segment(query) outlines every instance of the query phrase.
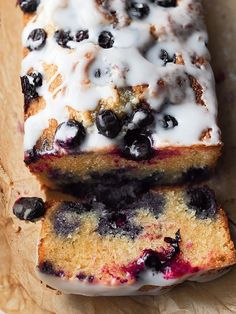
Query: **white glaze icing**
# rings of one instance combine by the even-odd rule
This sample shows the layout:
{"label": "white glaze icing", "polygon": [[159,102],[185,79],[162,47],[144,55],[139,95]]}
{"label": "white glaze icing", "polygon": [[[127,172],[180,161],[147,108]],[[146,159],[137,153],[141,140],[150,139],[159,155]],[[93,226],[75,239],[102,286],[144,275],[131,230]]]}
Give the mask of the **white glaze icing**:
{"label": "white glaze icing", "polygon": [[85,281],[83,282],[75,278],[70,279],[44,274],[38,271],[37,272],[40,279],[51,287],[52,287],[67,294],[78,294],[90,296],[100,296],[104,295],[109,296],[122,296],[129,295],[148,294],[137,291],[145,285],[156,285],[157,287],[151,293],[157,294],[164,288],[172,286],[182,282],[185,278],[178,279],[166,280],[161,273],[154,273],[150,270],[146,270],[143,274],[139,281],[134,284],[106,285],[100,283],[98,284],[92,284]]}
{"label": "white glaze icing", "polygon": [[[180,278],[176,279],[165,279],[163,273],[156,273],[150,270],[144,271],[142,275],[136,283],[128,285],[124,284],[110,286],[102,284],[92,284],[85,281],[83,283],[76,278],[68,279],[45,274],[37,271],[38,278],[51,287],[62,292],[66,294],[76,294],[90,296],[120,296],[143,295],[159,295],[168,291],[174,286],[188,280],[196,282],[205,282],[213,280],[222,276],[230,270],[230,267],[225,269],[215,270],[203,270],[193,274],[187,274]],[[147,286],[149,285],[157,287],[148,291],[139,291],[143,286]]]}
{"label": "white glaze icing", "polygon": [[[116,98],[117,94],[115,88],[148,84],[148,88],[145,94],[145,98],[154,110],[159,112],[166,97],[175,105],[168,105],[157,117],[157,121],[164,114],[171,114],[176,118],[179,124],[173,129],[164,129],[160,123],[156,123],[153,132],[154,147],[179,146],[188,146],[196,144],[215,145],[220,143],[219,136],[219,130],[216,124],[217,106],[213,75],[209,63],[198,67],[192,63],[192,56],[198,56],[209,59],[209,53],[206,47],[207,35],[202,18],[198,13],[200,1],[192,0],[181,0],[176,8],[164,8],[153,4],[149,1],[142,0],[150,6],[150,14],[144,20],[134,20],[128,24],[124,0],[113,0],[107,1],[108,7],[117,11],[117,23],[114,27],[103,13],[107,13],[106,8],[99,8],[95,0],[41,0],[36,16],[25,26],[22,38],[24,47],[28,45],[28,36],[34,28],[44,28],[48,33],[46,44],[41,50],[30,52],[24,59],[22,63],[22,77],[32,68],[44,75],[44,65],[55,65],[58,69],[49,82],[43,81],[43,85],[37,91],[39,95],[43,97],[46,103],[45,108],[28,118],[25,123],[25,137],[24,146],[25,150],[31,150],[42,134],[43,130],[49,126],[49,119],[55,119],[59,124],[68,119],[69,115],[66,106],[82,112],[96,109],[101,99]],[[98,148],[107,148],[117,143],[116,139],[108,140],[99,135],[96,126],[89,129],[85,143],[81,147],[82,151],[96,150]],[[69,49],[60,47],[56,42],[53,36],[56,29],[64,29],[73,35],[79,30],[89,30],[89,38],[79,43],[72,41],[68,42]],[[186,73],[196,78],[203,88],[203,99],[206,106],[197,105],[195,96],[187,79]],[[109,31],[113,34],[115,42],[113,47],[109,49],[104,49],[98,46],[98,35],[104,30]],[[184,65],[169,63],[165,66],[159,56],[161,49],[165,49],[170,55],[181,54],[184,61]],[[62,84],[51,94],[49,87],[59,73],[62,78]],[[164,94],[159,89],[157,83],[159,79],[164,79],[169,87]],[[175,79],[182,76],[186,80],[184,90],[176,86]],[[158,41],[154,39],[150,32],[151,24],[158,32]],[[202,132],[211,128],[211,138],[201,138]],[[94,73],[98,66],[102,74],[100,78],[94,77]],[[185,33],[191,23],[193,27],[193,32]],[[196,8],[190,12],[189,6]],[[137,98],[132,101],[137,103]],[[131,104],[126,104],[129,109]]]}

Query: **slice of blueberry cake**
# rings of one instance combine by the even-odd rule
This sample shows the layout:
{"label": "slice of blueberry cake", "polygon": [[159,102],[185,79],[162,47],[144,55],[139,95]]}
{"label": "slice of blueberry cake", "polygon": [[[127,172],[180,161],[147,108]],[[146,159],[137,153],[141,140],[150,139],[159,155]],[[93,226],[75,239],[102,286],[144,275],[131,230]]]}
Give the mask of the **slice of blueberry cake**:
{"label": "slice of blueberry cake", "polygon": [[81,202],[57,202],[47,203],[45,218],[42,225],[41,238],[38,251],[38,270],[39,276],[47,285],[66,293],[88,295],[117,295],[158,294],[186,280],[197,281],[206,281],[214,279],[227,271],[236,261],[235,249],[230,237],[226,215],[217,202],[213,191],[205,186],[185,189],[168,189],[152,190],[131,202],[119,204],[116,209],[106,204],[92,200]]}
{"label": "slice of blueberry cake", "polygon": [[208,40],[203,17],[203,9],[199,0],[125,0],[69,0],[65,1],[49,0],[18,0],[19,6],[25,14],[25,28],[23,32],[24,57],[22,65],[21,80],[25,106],[25,160],[31,171],[39,176],[41,183],[52,188],[79,193],[92,187],[92,191],[105,182],[104,177],[109,179],[109,186],[116,185],[117,179],[123,182],[136,179],[148,184],[176,184],[205,179],[212,171],[220,154],[221,144],[219,129],[216,122],[217,108],[213,75],[209,62],[210,57],[206,45]]}

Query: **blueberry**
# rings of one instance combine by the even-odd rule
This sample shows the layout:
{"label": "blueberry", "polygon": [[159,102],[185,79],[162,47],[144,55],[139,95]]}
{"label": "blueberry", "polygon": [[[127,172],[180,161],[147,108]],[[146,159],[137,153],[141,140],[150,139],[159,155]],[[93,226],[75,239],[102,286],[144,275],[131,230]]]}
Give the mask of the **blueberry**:
{"label": "blueberry", "polygon": [[34,221],[34,220],[43,216],[45,212],[45,206],[43,201],[41,198],[33,197],[22,197],[16,201],[13,207],[13,214],[21,220]]}
{"label": "blueberry", "polygon": [[41,272],[49,275],[53,275],[59,277],[64,277],[65,275],[64,271],[61,270],[57,271],[55,269],[53,265],[50,261],[45,261],[41,263],[40,263],[38,267]]}
{"label": "blueberry", "polygon": [[92,275],[87,276],[85,273],[81,272],[77,275],[76,274],[76,278],[81,281],[84,281],[86,278],[88,282],[91,283],[93,282],[95,277]]}
{"label": "blueberry", "polygon": [[42,49],[45,45],[47,37],[47,34],[44,29],[40,28],[36,29],[34,29],[29,35],[27,41],[27,48],[32,51],[34,50],[38,50]]}
{"label": "blueberry", "polygon": [[115,138],[119,133],[121,131],[122,125],[119,119],[115,113],[111,110],[102,110],[97,114],[96,121],[96,125],[99,132],[100,133],[105,136],[109,138]]}
{"label": "blueberry", "polygon": [[39,158],[39,154],[38,156],[37,151],[35,147],[31,148],[33,149],[28,150],[25,152],[24,161],[26,165],[31,165],[29,164],[36,162]]}
{"label": "blueberry", "polygon": [[102,31],[99,36],[98,38],[98,42],[99,46],[105,49],[108,49],[113,47],[114,41],[114,37],[111,32],[107,31]]}
{"label": "blueberry", "polygon": [[37,88],[42,86],[43,82],[43,77],[41,73],[37,72],[34,72],[29,75],[33,78],[34,87],[35,86]]}
{"label": "blueberry", "polygon": [[116,235],[131,237],[129,238],[134,239],[142,230],[142,228],[132,224],[130,221],[130,217],[129,216],[128,218],[126,213],[119,211],[121,212],[107,212],[104,216],[100,218],[97,230],[99,234],[103,236],[109,235],[118,236]]}
{"label": "blueberry", "polygon": [[73,41],[73,38],[70,31],[65,31],[61,29],[55,32],[54,37],[56,41],[58,44],[59,45],[64,48],[71,48],[68,45],[69,40],[70,41]]}
{"label": "blueberry", "polygon": [[176,63],[176,56],[175,54],[171,57],[166,50],[163,49],[162,48],[159,56],[162,61],[163,59],[164,65],[165,67],[167,63]]}
{"label": "blueberry", "polygon": [[88,276],[88,281],[89,283],[93,283],[93,282],[95,278],[93,275],[89,275],[91,276]]}
{"label": "blueberry", "polygon": [[95,70],[94,75],[96,78],[100,78],[102,74],[101,72],[101,68],[100,70],[99,68]]}
{"label": "blueberry", "polygon": [[80,272],[77,276],[76,274],[76,278],[81,281],[83,281],[88,277],[82,272]]}
{"label": "blueberry", "polygon": [[38,98],[39,96],[37,92],[37,88],[41,86],[42,86],[43,79],[42,74],[37,72],[34,72],[30,74],[22,77],[21,78],[22,93],[24,94],[24,102],[25,112],[26,112],[29,106],[30,102],[34,99]]}
{"label": "blueberry", "polygon": [[165,205],[165,199],[162,194],[160,194],[156,192],[149,191],[149,192],[144,194],[138,202],[137,207],[137,208],[141,208],[149,210],[153,215],[157,218],[163,213]]}
{"label": "blueberry", "polygon": [[78,148],[85,138],[86,134],[86,132],[84,126],[80,122],[71,119],[66,122],[61,123],[57,128],[55,135],[55,140],[54,138],[56,145],[57,145],[65,149],[74,149]]}
{"label": "blueberry", "polygon": [[30,80],[28,76],[24,76],[20,78],[22,79],[21,80],[22,92],[24,95],[24,106],[25,112],[26,112],[29,106],[30,102],[34,99],[38,98],[39,95],[38,94],[36,90],[36,88],[34,84],[30,83]]}
{"label": "blueberry", "polygon": [[169,115],[165,115],[163,118],[162,123],[163,128],[168,129],[172,129],[176,127],[177,125],[178,127],[178,122],[173,116]]}
{"label": "blueberry", "polygon": [[[138,180],[133,180],[126,175],[127,170],[123,169],[112,171],[105,173],[99,173],[101,174],[95,173],[91,174],[91,176],[94,188],[92,188],[93,194],[96,194],[96,200],[101,202],[107,206],[116,209],[120,209],[120,208],[129,206],[129,204],[135,201],[137,197],[137,195],[141,193],[144,189],[141,182]],[[147,184],[144,188],[146,189]],[[90,189],[91,191],[91,184]]]}
{"label": "blueberry", "polygon": [[152,124],[154,121],[154,117],[151,111],[147,109],[143,108],[139,108],[135,110],[133,114],[132,121],[137,127],[142,128]]}
{"label": "blueberry", "polygon": [[206,167],[192,167],[190,168],[182,174],[182,177],[183,183],[198,183],[207,180],[211,176],[212,172],[210,168]]}
{"label": "blueberry", "polygon": [[35,12],[40,2],[40,0],[18,0],[18,3],[21,9],[24,13],[31,13]]}
{"label": "blueberry", "polygon": [[152,250],[147,250],[144,254],[143,259],[144,257],[144,263],[146,267],[153,269],[157,271],[159,271],[161,269],[162,265],[158,252],[156,252]]}
{"label": "blueberry", "polygon": [[79,32],[78,30],[75,36],[75,40],[76,42],[80,42],[84,40],[89,38],[89,31],[87,30],[80,30]]}
{"label": "blueberry", "polygon": [[91,207],[90,207],[86,204],[87,205],[77,202],[63,202],[56,211],[53,217],[52,216],[54,230],[57,235],[63,237],[67,237],[71,234],[75,232],[80,226],[80,218],[82,213],[89,211]]}
{"label": "blueberry", "polygon": [[201,219],[205,219],[209,218],[213,219],[216,215],[218,211],[219,208],[216,201],[214,191],[209,188],[206,186],[203,187],[189,188],[186,193],[187,197],[187,205],[190,209],[195,211],[195,214],[197,218]]}
{"label": "blueberry", "polygon": [[176,7],[177,3],[177,0],[150,0],[151,2],[163,7]]}
{"label": "blueberry", "polygon": [[172,248],[171,250],[167,250],[167,249],[164,251],[158,252],[151,250],[145,250],[144,253],[143,257],[145,266],[154,270],[159,271],[164,268],[168,266],[172,260],[176,257],[176,255],[180,253],[180,249],[179,244],[181,240],[180,231],[179,229],[175,234],[175,238],[166,237],[165,236],[164,241],[169,244]]}
{"label": "blueberry", "polygon": [[178,230],[175,235],[175,238],[174,239],[169,237],[165,237],[164,240],[164,241],[172,246],[173,250],[174,251],[170,252],[170,255],[168,255],[169,260],[170,259],[175,255],[179,253],[180,253],[180,249],[179,244],[181,240],[180,230]]}
{"label": "blueberry", "polygon": [[128,130],[128,131],[124,138],[124,150],[123,152],[126,157],[127,158],[138,161],[143,160],[147,160],[151,158],[153,154],[152,141],[151,137],[150,136],[147,132],[140,129],[136,129],[132,130]]}
{"label": "blueberry", "polygon": [[147,17],[149,15],[150,9],[148,5],[144,3],[141,3],[137,1],[128,0],[126,6],[127,11],[130,18],[135,19],[143,19]]}
{"label": "blueberry", "polygon": [[52,263],[48,261],[46,261],[41,263],[40,262],[39,269],[42,273],[43,273],[51,275],[54,275],[55,273],[54,267]]}

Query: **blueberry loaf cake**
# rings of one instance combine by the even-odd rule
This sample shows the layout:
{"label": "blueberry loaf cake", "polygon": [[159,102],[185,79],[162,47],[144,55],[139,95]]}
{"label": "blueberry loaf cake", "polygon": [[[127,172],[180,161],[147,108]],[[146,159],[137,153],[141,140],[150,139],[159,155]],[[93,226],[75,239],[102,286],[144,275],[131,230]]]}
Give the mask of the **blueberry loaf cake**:
{"label": "blueberry loaf cake", "polygon": [[24,13],[25,27],[23,33],[24,57],[22,65],[21,81],[24,98],[25,122],[25,138],[24,143],[25,161],[31,171],[39,177],[43,185],[56,189],[81,194],[89,189],[94,190],[105,182],[109,182],[109,187],[118,183],[138,180],[147,184],[175,184],[204,179],[211,173],[220,154],[221,144],[219,129],[217,125],[217,105],[213,76],[209,61],[209,53],[206,47],[207,37],[200,0],[65,0],[18,0],[19,6]]}
{"label": "blueberry loaf cake", "polygon": [[41,279],[49,286],[67,293],[90,295],[116,295],[157,294],[186,280],[197,281],[207,281],[213,279],[222,274],[232,265],[236,262],[235,249],[230,237],[226,215],[217,203],[214,192],[204,185],[203,187],[152,190],[129,203],[120,205],[119,210],[115,210],[103,203],[90,200],[82,202],[55,202],[47,203],[45,218],[42,225],[41,238],[38,251],[38,272]]}

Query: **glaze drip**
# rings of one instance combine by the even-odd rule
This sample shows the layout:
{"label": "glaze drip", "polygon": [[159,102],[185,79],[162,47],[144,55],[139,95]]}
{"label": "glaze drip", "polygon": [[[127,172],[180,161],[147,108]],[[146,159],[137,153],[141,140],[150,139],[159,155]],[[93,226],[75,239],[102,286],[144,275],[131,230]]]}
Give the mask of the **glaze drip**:
{"label": "glaze drip", "polygon": [[[36,92],[45,100],[45,107],[27,118],[25,125],[25,151],[32,149],[52,119],[57,121],[58,125],[71,118],[71,112],[77,112],[78,119],[87,129],[86,139],[81,147],[81,151],[95,150],[100,147],[110,147],[115,144],[125,135],[126,129],[122,130],[119,138],[107,139],[100,135],[96,127],[94,114],[99,108],[112,109],[120,115],[134,110],[141,100],[147,102],[155,113],[157,122],[160,115],[171,115],[178,121],[178,126],[168,130],[160,123],[155,123],[153,130],[153,147],[180,146],[188,146],[196,144],[214,145],[220,143],[219,130],[216,124],[217,104],[214,89],[214,79],[209,63],[209,53],[206,47],[207,34],[204,26],[200,1],[186,0],[179,1],[177,6],[163,6],[151,1],[142,1],[143,6],[150,8],[139,18],[134,18],[128,11],[125,1],[119,0],[101,1],[89,0],[85,2],[81,0],[42,0],[35,14],[25,27],[23,34],[23,45],[27,47],[29,34],[36,29],[43,29],[47,34],[47,42],[40,50],[28,52],[22,63],[22,76],[27,75],[31,69],[42,74],[44,78],[42,86]],[[192,76],[202,89],[201,105],[197,104],[196,95],[190,80]],[[67,33],[66,46],[60,45],[55,38],[55,34],[59,29]],[[197,55],[206,61],[200,66],[193,63]],[[209,138],[201,138],[201,134],[207,129],[211,130]],[[121,97],[131,88],[129,96],[124,103]],[[109,34],[109,38],[103,38],[101,45],[101,34]]]}

